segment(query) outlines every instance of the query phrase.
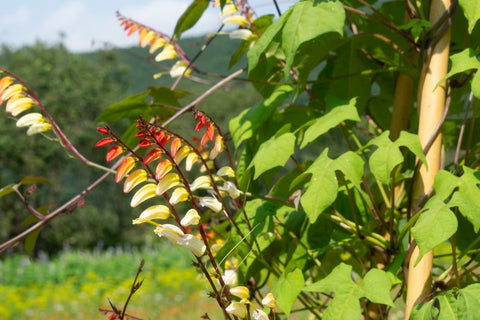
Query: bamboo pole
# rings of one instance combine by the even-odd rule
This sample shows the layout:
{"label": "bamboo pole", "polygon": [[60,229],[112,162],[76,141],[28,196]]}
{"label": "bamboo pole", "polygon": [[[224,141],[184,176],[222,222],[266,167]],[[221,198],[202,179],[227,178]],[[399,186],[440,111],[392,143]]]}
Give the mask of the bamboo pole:
{"label": "bamboo pole", "polygon": [[[417,106],[419,110],[419,125],[418,134],[423,147],[431,137],[444,111],[446,91],[446,84],[443,83],[435,89],[438,82],[445,77],[447,72],[450,38],[450,28],[447,29],[434,44],[431,52],[431,56],[424,65],[419,83]],[[415,247],[409,262],[409,268],[407,284],[407,294],[405,314],[405,319],[409,319],[413,307],[421,301],[431,289],[431,275],[433,259],[433,251],[427,252],[415,267],[419,252],[418,247]],[[428,170],[422,164],[414,182],[412,208],[416,208],[423,197],[428,194],[433,185],[435,175],[440,170],[441,162],[441,134],[439,134],[426,154]],[[433,0],[430,9],[430,22],[434,25],[451,5],[450,0]]]}

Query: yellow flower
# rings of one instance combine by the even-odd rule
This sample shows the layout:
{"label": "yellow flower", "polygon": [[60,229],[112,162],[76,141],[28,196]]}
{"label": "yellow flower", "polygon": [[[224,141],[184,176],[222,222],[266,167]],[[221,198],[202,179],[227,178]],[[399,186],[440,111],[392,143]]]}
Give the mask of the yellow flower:
{"label": "yellow flower", "polygon": [[178,238],[177,243],[179,245],[181,245],[189,249],[194,255],[198,257],[202,256],[205,252],[206,251],[206,247],[204,243],[201,240],[190,234],[186,234]]}
{"label": "yellow flower", "polygon": [[14,117],[23,112],[31,108],[33,104],[34,103],[32,99],[28,97],[21,97],[19,95],[12,97],[8,102],[6,106],[6,112],[10,113]]}
{"label": "yellow flower", "polygon": [[192,149],[188,146],[183,146],[178,150],[176,155],[175,156],[174,160],[177,165],[179,165],[184,158],[187,157],[191,150]]}
{"label": "yellow flower", "polygon": [[250,30],[246,29],[239,29],[231,32],[230,31],[229,37],[232,39],[249,40],[252,35],[252,33]]}
{"label": "yellow flower", "polygon": [[161,61],[173,59],[177,57],[177,54],[175,50],[174,46],[169,43],[167,43],[162,51],[155,57],[155,61],[159,62]]}
{"label": "yellow flower", "polygon": [[[139,39],[140,46],[143,48],[147,46],[154,38],[156,34],[156,33],[152,31],[149,31],[143,34],[141,32]],[[145,28],[144,30],[146,30]]]}
{"label": "yellow flower", "polygon": [[198,189],[209,189],[211,186],[211,181],[209,177],[210,176],[201,176],[197,178],[190,184],[190,188],[193,192],[194,191]]}
{"label": "yellow flower", "polygon": [[187,172],[191,171],[193,164],[199,160],[199,157],[197,153],[193,152],[192,152],[188,154],[186,161],[186,170]]}
{"label": "yellow flower", "polygon": [[159,237],[165,237],[171,242],[174,244],[178,244],[177,243],[180,238],[180,237],[184,235],[183,231],[178,227],[174,225],[170,224],[164,224],[156,227],[154,231]]}
{"label": "yellow flower", "polygon": [[200,217],[196,209],[189,209],[183,219],[181,220],[180,224],[185,227],[191,225],[198,225],[200,220]]}
{"label": "yellow flower", "polygon": [[165,42],[164,38],[158,37],[153,42],[149,50],[149,53],[152,54],[157,50],[162,47],[164,46]]}
{"label": "yellow flower", "polygon": [[170,211],[168,207],[163,205],[154,205],[144,210],[137,219],[133,220],[133,224],[139,224],[149,220],[159,219],[164,220],[169,218],[170,216]]}
{"label": "yellow flower", "polygon": [[157,195],[161,195],[170,189],[180,184],[180,177],[175,173],[170,173],[166,175],[165,175],[159,182],[156,189],[156,193]]}
{"label": "yellow flower", "polygon": [[11,98],[11,97],[20,93],[23,91],[23,86],[19,84],[13,84],[13,85],[6,87],[4,90],[0,91],[1,94],[0,99],[0,103],[4,103],[2,102],[5,101]]}
{"label": "yellow flower", "polygon": [[134,171],[127,177],[127,178],[124,183],[124,187],[123,189],[124,193],[128,193],[141,183],[146,181],[147,179],[147,172],[143,169],[138,169]]}
{"label": "yellow flower", "polygon": [[156,196],[155,189],[156,191],[157,185],[155,184],[151,183],[145,185],[137,191],[133,197],[132,196],[131,204],[130,202],[131,207],[135,207],[145,201]]}
{"label": "yellow flower", "polygon": [[232,168],[228,166],[224,166],[217,171],[217,175],[220,176],[225,176],[230,178],[234,178],[235,177],[235,173],[233,169]]}
{"label": "yellow flower", "polygon": [[237,24],[241,26],[246,26],[248,23],[247,19],[243,16],[239,15],[232,15],[234,16],[230,16],[224,19],[222,23],[225,24]]}
{"label": "yellow flower", "polygon": [[234,301],[225,309],[228,313],[240,318],[244,319],[247,315],[247,310],[246,305],[240,302],[236,302]]}
{"label": "yellow flower", "polygon": [[224,6],[222,11],[220,15],[220,17],[224,17],[224,16],[233,14],[237,12],[239,12],[234,4],[229,4]]}
{"label": "yellow flower", "polygon": [[45,122],[41,123],[33,124],[32,127],[31,125],[27,131],[27,135],[30,136],[39,133],[47,131],[51,129],[53,127],[48,123]]}
{"label": "yellow flower", "polygon": [[178,203],[186,201],[189,199],[189,195],[186,189],[182,187],[178,187],[180,188],[175,189],[172,194],[170,198],[169,203],[172,205],[174,205]]}
{"label": "yellow flower", "polygon": [[275,308],[276,304],[276,299],[272,293],[268,293],[262,300],[262,305],[271,308]]}
{"label": "yellow flower", "polygon": [[230,293],[235,296],[238,297],[243,300],[248,300],[250,296],[249,295],[249,290],[247,287],[243,286],[238,286],[230,289]]}

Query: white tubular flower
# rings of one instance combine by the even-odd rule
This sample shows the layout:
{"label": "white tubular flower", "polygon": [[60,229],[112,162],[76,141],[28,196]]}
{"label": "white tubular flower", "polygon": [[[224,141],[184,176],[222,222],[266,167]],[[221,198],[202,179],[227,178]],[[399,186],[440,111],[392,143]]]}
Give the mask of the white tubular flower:
{"label": "white tubular flower", "polygon": [[186,72],[187,64],[183,61],[179,60],[174,64],[170,70],[170,76],[173,78],[179,77],[185,73],[185,77],[186,75],[188,77],[191,73],[191,69],[188,69]]}
{"label": "white tubular flower", "polygon": [[182,187],[178,187],[180,188],[175,189],[172,194],[170,198],[169,203],[172,205],[174,205],[181,202],[187,201],[189,197],[189,195],[186,189]]}
{"label": "white tubular flower", "polygon": [[249,290],[247,287],[243,286],[238,286],[230,289],[230,293],[235,296],[238,297],[243,300],[248,300],[250,296],[249,294]]}
{"label": "white tubular flower", "polygon": [[246,306],[242,303],[238,302],[231,302],[231,304],[225,309],[228,313],[233,315],[242,319],[246,317],[247,315],[247,310]]}
{"label": "white tubular flower", "polygon": [[225,270],[224,274],[222,277],[223,280],[226,285],[231,286],[235,286],[237,283],[237,272],[232,269],[228,269],[226,270]]}
{"label": "white tubular flower", "polygon": [[168,240],[174,244],[177,244],[178,240],[184,235],[183,231],[178,227],[174,225],[170,224],[163,224],[165,225],[160,225],[155,228],[154,232],[160,237],[166,237]]}
{"label": "white tubular flower", "polygon": [[220,176],[225,176],[230,178],[234,178],[235,177],[235,173],[233,169],[229,166],[224,166],[217,171],[217,175]]}
{"label": "white tubular flower", "polygon": [[49,123],[43,122],[45,123],[38,123],[31,126],[29,128],[27,131],[27,135],[29,136],[34,135],[38,133],[45,132],[51,129],[52,127]]}
{"label": "white tubular flower", "polygon": [[231,32],[230,31],[229,37],[232,39],[248,40],[252,36],[252,32],[250,30],[246,29],[239,29]]}
{"label": "white tubular flower", "polygon": [[276,299],[272,293],[268,293],[262,300],[262,305],[271,308],[275,308],[276,304]]}
{"label": "white tubular flower", "polygon": [[16,122],[16,126],[19,127],[29,126],[40,123],[44,122],[44,120],[42,114],[38,113],[30,113],[23,116]]}
{"label": "white tubular flower", "polygon": [[150,207],[143,211],[137,219],[133,220],[133,224],[139,224],[149,220],[159,219],[164,220],[169,218],[170,216],[170,211],[168,207],[163,205],[155,205]]}
{"label": "white tubular flower", "polygon": [[216,199],[212,197],[203,197],[199,199],[199,202],[200,206],[205,207],[207,207],[217,213],[221,211],[223,208],[223,206],[221,202],[220,202]]}
{"label": "white tubular flower", "polygon": [[209,177],[210,176],[201,176],[197,178],[190,184],[190,188],[193,192],[194,191],[198,189],[209,189],[211,186],[211,181]]}
{"label": "white tubular flower", "polygon": [[205,245],[201,240],[190,234],[186,234],[178,238],[177,243],[179,245],[181,245],[189,249],[195,256],[200,257],[204,254],[206,250],[206,246]]}
{"label": "white tubular flower", "polygon": [[259,309],[255,309],[252,314],[253,318],[253,319],[258,320],[269,320],[268,316],[263,310]]}
{"label": "white tubular flower", "polygon": [[227,192],[232,199],[235,199],[239,197],[242,193],[241,191],[236,188],[235,184],[229,181],[226,181],[222,187],[219,187],[219,190]]}
{"label": "white tubular flower", "polygon": [[195,209],[189,209],[183,219],[181,220],[180,224],[185,227],[191,225],[198,225],[201,217]]}

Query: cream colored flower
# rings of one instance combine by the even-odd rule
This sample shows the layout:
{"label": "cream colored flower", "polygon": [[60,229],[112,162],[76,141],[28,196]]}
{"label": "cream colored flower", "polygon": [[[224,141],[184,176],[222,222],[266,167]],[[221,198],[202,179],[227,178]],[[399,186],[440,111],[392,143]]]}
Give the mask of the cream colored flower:
{"label": "cream colored flower", "polygon": [[230,16],[224,19],[222,23],[225,24],[237,24],[241,26],[244,26],[248,24],[248,23],[247,19],[243,16],[239,15],[232,15],[234,16]]}
{"label": "cream colored flower", "polygon": [[190,184],[190,189],[193,191],[200,189],[210,189],[211,187],[211,181],[209,176],[201,176],[197,178]]}
{"label": "cream colored flower", "polygon": [[216,199],[212,197],[201,197],[199,200],[199,202],[200,206],[205,207],[207,207],[217,213],[221,211],[223,208],[223,206],[221,202],[220,202]]}
{"label": "cream colored flower", "polygon": [[183,219],[181,220],[180,224],[185,227],[191,225],[198,225],[201,217],[195,209],[189,209]]}
{"label": "cream colored flower", "polygon": [[179,187],[174,190],[170,198],[169,203],[172,205],[174,205],[178,203],[186,201],[189,199],[189,195],[186,189],[182,187]]}
{"label": "cream colored flower", "polygon": [[229,37],[232,39],[249,40],[252,35],[252,33],[250,30],[246,29],[239,29],[231,32],[230,31]]}
{"label": "cream colored flower", "polygon": [[235,270],[231,269],[226,269],[228,270],[225,270],[224,274],[222,277],[223,280],[226,285],[231,286],[235,286],[237,283],[237,274]]}
{"label": "cream colored flower", "polygon": [[168,207],[164,205],[155,205],[150,207],[143,211],[137,219],[133,220],[133,224],[139,224],[149,220],[159,219],[164,220],[169,218],[170,216],[170,211]]}
{"label": "cream colored flower", "polygon": [[249,294],[249,290],[247,287],[243,286],[238,286],[230,289],[230,293],[235,296],[238,297],[243,300],[248,300],[250,296]]}
{"label": "cream colored flower", "polygon": [[143,169],[138,169],[134,171],[127,177],[127,178],[124,183],[124,187],[123,189],[124,193],[128,193],[141,183],[146,181],[147,179],[147,172]]}
{"label": "cream colored flower", "polygon": [[164,49],[155,57],[155,61],[159,62],[176,58],[177,56],[174,46],[169,43],[167,43],[164,47]]}
{"label": "cream colored flower", "polygon": [[271,293],[268,293],[262,300],[262,305],[271,308],[275,308],[276,304],[276,300],[275,296]]}
{"label": "cream colored flower", "polygon": [[52,127],[49,123],[43,122],[45,123],[38,123],[31,126],[29,128],[27,131],[27,135],[30,136],[39,133],[47,131],[51,129]]}
{"label": "cream colored flower", "polygon": [[44,122],[44,118],[43,118],[42,114],[38,113],[28,113],[20,118],[16,123],[16,126],[19,127],[29,126],[40,123]]}
{"label": "cream colored flower", "polygon": [[220,176],[225,176],[230,178],[234,178],[235,177],[235,173],[233,169],[232,168],[228,166],[224,166],[217,171],[217,175]]}
{"label": "cream colored flower", "polygon": [[166,175],[165,175],[158,183],[156,191],[157,195],[161,195],[170,189],[180,184],[180,177],[175,173],[170,173]]}
{"label": "cream colored flower", "polygon": [[198,257],[202,256],[205,252],[206,251],[206,247],[204,243],[201,240],[190,234],[186,234],[178,238],[177,243],[179,245],[181,245],[189,249],[194,255]]}
{"label": "cream colored flower", "polygon": [[157,185],[155,184],[150,183],[152,184],[147,184],[138,190],[132,198],[131,203],[130,202],[131,207],[135,207],[147,200],[156,196],[155,189],[156,191]]}
{"label": "cream colored flower", "polygon": [[252,314],[253,318],[253,319],[258,320],[269,320],[268,316],[263,310],[259,309],[255,309]]}
{"label": "cream colored flower", "polygon": [[187,172],[191,171],[191,169],[194,163],[196,163],[200,158],[197,153],[193,152],[192,152],[188,154],[186,161],[186,170]]}
{"label": "cream colored flower", "polygon": [[246,305],[240,302],[236,302],[234,301],[225,309],[228,313],[240,318],[244,319],[247,315],[247,310]]}
{"label": "cream colored flower", "polygon": [[164,224],[156,227],[154,231],[159,237],[166,237],[168,240],[174,244],[177,244],[178,240],[184,235],[183,231],[178,227],[174,225],[170,224]]}

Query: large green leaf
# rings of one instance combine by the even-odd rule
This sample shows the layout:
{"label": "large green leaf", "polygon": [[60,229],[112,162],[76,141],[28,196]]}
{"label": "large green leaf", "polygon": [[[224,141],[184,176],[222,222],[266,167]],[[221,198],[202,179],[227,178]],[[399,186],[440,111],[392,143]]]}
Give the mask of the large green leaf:
{"label": "large green leaf", "polygon": [[374,176],[384,184],[388,184],[390,179],[390,174],[396,166],[403,162],[403,156],[399,148],[404,145],[406,147],[411,151],[423,162],[426,163],[426,161],[418,136],[404,131],[402,131],[398,139],[392,142],[389,137],[389,131],[386,131],[376,138],[370,141],[370,144],[378,146],[378,149],[371,154],[369,161],[369,166]]}
{"label": "large green leaf", "polygon": [[[450,57],[451,62],[451,66],[450,70],[447,74],[436,86],[437,86],[444,82],[444,80],[453,76],[460,73],[474,69],[480,69],[480,62],[477,57],[479,51],[475,52],[472,48],[468,48],[456,54],[455,54]],[[480,98],[480,77],[478,71],[474,76],[471,82],[471,88],[474,93],[475,97]]]}
{"label": "large green leaf", "polygon": [[142,93],[128,97],[122,101],[111,105],[106,108],[103,112],[98,119],[99,122],[114,122],[118,121],[122,119],[128,119],[132,120],[136,119],[139,115],[143,114],[149,106],[146,100],[148,93]]}
{"label": "large green leaf", "polygon": [[321,280],[305,287],[304,291],[321,292],[334,292],[335,295],[323,315],[323,320],[360,319],[361,313],[360,304],[358,300],[364,297],[375,303],[385,304],[390,306],[394,305],[390,295],[390,291],[392,284],[386,272],[378,269],[372,269],[366,274],[364,279],[358,285],[352,281],[352,267],[341,262],[328,276]]}
{"label": "large green leaf", "polygon": [[355,107],[356,98],[352,98],[348,104],[335,107],[331,111],[324,115],[318,118],[311,121],[304,126],[308,127],[305,132],[300,148],[301,149],[321,135],[327,132],[332,128],[338,125],[342,122],[346,120],[359,121],[360,119],[357,111]]}
{"label": "large green leaf", "polygon": [[200,18],[206,9],[207,9],[210,2],[209,0],[194,0],[178,20],[174,30],[174,34],[173,39],[179,39],[182,33],[194,26]]}
{"label": "large green leaf", "polygon": [[416,262],[417,264],[423,255],[450,238],[456,231],[458,226],[458,224],[455,215],[443,201],[440,197],[432,197],[426,204],[424,208],[426,211],[422,213],[415,226],[411,230],[412,234],[419,248],[419,256]]}
{"label": "large green leaf", "polygon": [[302,290],[304,286],[304,278],[301,270],[296,269],[291,272],[287,274],[283,274],[278,280],[272,289],[272,293],[276,296],[278,306],[288,317],[292,307],[298,295]]}
{"label": "large green leaf", "polygon": [[330,206],[336,200],[338,189],[338,183],[335,172],[337,170],[342,171],[353,183],[358,185],[363,174],[363,161],[360,156],[352,152],[348,152],[343,154],[335,160],[330,159],[327,154],[329,149],[326,149],[315,161],[308,169],[305,173],[299,176],[298,181],[307,175],[311,174],[310,182],[301,198],[301,203],[311,223],[315,222],[320,214]]}
{"label": "large green leaf", "polygon": [[332,32],[343,35],[343,30],[345,17],[345,13],[341,2],[336,0],[332,1],[317,0],[311,1],[301,1],[292,6],[290,17],[285,23],[282,30],[282,44],[286,57],[286,62],[285,69],[287,74],[289,72],[296,54],[301,45],[322,35]]}
{"label": "large green leaf", "polygon": [[294,134],[288,132],[277,137],[273,137],[261,144],[249,167],[254,167],[255,169],[254,179],[256,179],[263,173],[268,170],[276,167],[285,165],[289,158],[293,154],[296,139]]}
{"label": "large green leaf", "polygon": [[471,34],[475,26],[480,18],[480,2],[477,0],[459,0],[459,3],[463,10],[464,14],[468,21],[468,30]]}
{"label": "large green leaf", "polygon": [[229,129],[231,133],[233,142],[236,148],[238,148],[242,142],[250,138],[270,116],[275,109],[277,107],[289,96],[293,90],[291,86],[284,85],[277,88],[270,97],[257,105],[251,108],[246,109],[243,111],[229,122]]}

